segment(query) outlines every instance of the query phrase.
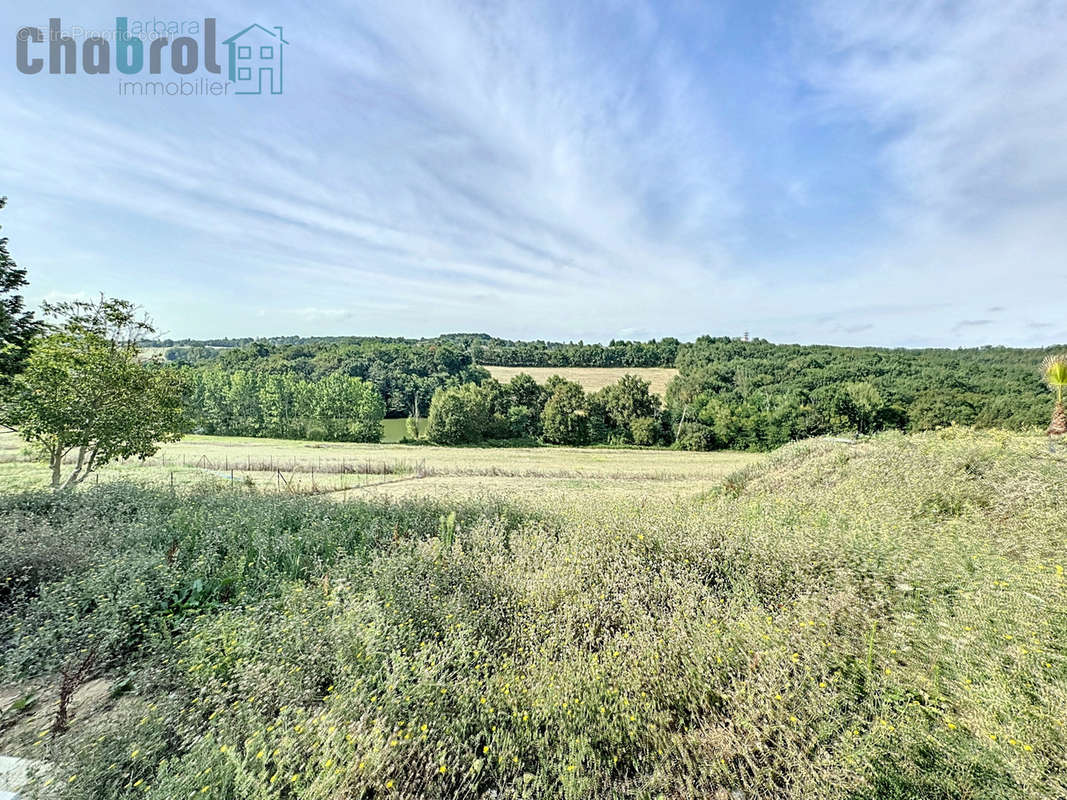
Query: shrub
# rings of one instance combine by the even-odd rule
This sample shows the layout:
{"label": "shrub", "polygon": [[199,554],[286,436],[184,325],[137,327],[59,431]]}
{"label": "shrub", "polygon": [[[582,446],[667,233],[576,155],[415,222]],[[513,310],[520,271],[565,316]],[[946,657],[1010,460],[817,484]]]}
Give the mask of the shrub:
{"label": "shrub", "polygon": [[547,401],[542,418],[543,437],[546,442],[565,445],[578,446],[588,444],[590,440],[590,413],[585,392],[579,384],[561,379],[553,384],[552,393]]}
{"label": "shrub", "polygon": [[658,443],[660,434],[660,428],[658,420],[653,417],[638,417],[633,419],[629,423],[630,437],[634,444],[645,446],[650,446]]}
{"label": "shrub", "polygon": [[448,445],[476,443],[481,441],[489,434],[492,423],[492,412],[488,397],[481,388],[473,383],[437,390],[432,398],[426,432],[426,437],[437,444]]}

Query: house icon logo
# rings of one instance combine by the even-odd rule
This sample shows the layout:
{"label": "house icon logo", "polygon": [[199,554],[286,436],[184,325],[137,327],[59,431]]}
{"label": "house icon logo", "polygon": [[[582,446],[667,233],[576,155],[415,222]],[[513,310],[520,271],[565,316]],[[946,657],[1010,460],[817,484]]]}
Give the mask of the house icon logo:
{"label": "house icon logo", "polygon": [[229,47],[229,78],[235,85],[235,94],[283,94],[283,48],[289,43],[283,38],[281,26],[270,29],[254,23],[222,42]]}

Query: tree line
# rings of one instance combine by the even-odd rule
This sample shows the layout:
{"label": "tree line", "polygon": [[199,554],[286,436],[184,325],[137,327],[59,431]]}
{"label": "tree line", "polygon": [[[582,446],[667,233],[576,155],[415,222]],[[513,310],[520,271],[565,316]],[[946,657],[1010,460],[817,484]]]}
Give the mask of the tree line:
{"label": "tree line", "polygon": [[432,396],[425,438],[442,445],[475,444],[487,441],[514,439],[574,446],[582,446],[599,443],[647,445],[670,444],[670,418],[664,411],[659,397],[650,392],[648,382],[627,374],[618,383],[588,394],[580,384],[554,375],[541,386],[528,374],[520,374],[503,384],[493,379],[440,389]]}
{"label": "tree line", "polygon": [[[245,373],[257,381],[267,376],[288,376],[300,381],[316,383],[335,375],[359,379],[372,385],[380,394],[387,418],[404,418],[412,414],[424,415],[435,391],[441,387],[471,382],[479,383],[491,377],[487,371],[474,365],[471,355],[448,342],[412,343],[408,341],[364,338],[273,345],[257,341],[241,347],[215,351],[213,357],[169,362],[187,375],[189,381],[209,395],[217,386],[221,392],[225,383],[220,376]],[[199,409],[207,407],[201,403],[194,406],[194,418],[198,420]]]}
{"label": "tree line", "polygon": [[455,333],[420,339],[377,337],[305,337],[283,336],[258,339],[144,340],[143,347],[166,347],[163,356],[167,361],[193,364],[218,358],[230,351],[255,346],[265,347],[282,359],[291,358],[300,359],[306,352],[319,353],[390,350],[432,351],[441,347],[447,352],[459,352],[470,358],[470,363],[487,366],[568,367],[673,367],[682,343],[670,336],[659,340],[639,341],[613,340],[606,345],[598,343],[506,340],[482,334]]}
{"label": "tree line", "polygon": [[[458,433],[435,434],[441,442],[525,439],[564,443],[645,442],[696,450],[720,449],[769,450],[795,439],[828,434],[851,433],[867,434],[883,430],[923,431],[952,424],[1027,430],[1047,423],[1048,392],[1042,381],[1041,362],[1053,349],[974,348],[918,350],[789,345],[725,337],[702,337],[689,344],[666,339],[644,345],[666,346],[679,371],[656,409],[638,417],[655,420],[654,432],[625,432],[615,423],[606,423],[596,394],[578,393],[574,383],[548,406],[560,387],[558,378],[535,394],[526,375],[523,388],[497,384],[479,363],[488,351],[506,355],[517,366],[545,366],[546,361],[567,358],[572,346],[497,340],[478,334],[454,334],[430,340],[333,339],[274,345],[258,342],[218,351],[208,360],[175,363],[191,384],[189,412],[195,430],[304,437],[322,433],[321,417],[306,411],[290,413],[284,425],[273,411],[233,412],[230,398],[259,393],[267,377],[315,384],[333,375],[361,379],[379,392],[387,417],[424,416],[432,405],[464,408],[473,420]],[[639,342],[573,346],[587,364],[595,352],[640,354]],[[546,408],[549,418],[566,418],[569,431],[545,423]],[[362,412],[351,411],[354,427],[362,425]]]}
{"label": "tree line", "polygon": [[194,430],[206,434],[336,441],[377,442],[381,441],[385,404],[375,386],[359,378],[335,372],[316,380],[308,380],[291,373],[262,373],[239,369],[227,373],[219,370],[190,370],[184,374],[185,412]]}
{"label": "tree line", "polygon": [[1043,426],[1048,419],[1048,389],[1043,383],[1042,362],[1054,349],[1020,349],[1000,347],[957,349],[903,349],[784,345],[758,339],[750,341],[721,337],[702,337],[680,349],[677,363],[679,374],[668,387],[665,400],[672,419],[679,425],[679,448],[768,450],[795,439],[832,433],[870,433],[882,430],[923,431],[954,424],[1022,430]]}

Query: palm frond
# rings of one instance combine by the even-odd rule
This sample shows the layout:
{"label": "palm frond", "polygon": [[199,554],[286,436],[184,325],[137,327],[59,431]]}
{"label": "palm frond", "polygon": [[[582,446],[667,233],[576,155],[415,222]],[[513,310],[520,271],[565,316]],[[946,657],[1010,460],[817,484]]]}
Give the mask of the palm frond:
{"label": "palm frond", "polygon": [[1067,386],[1067,354],[1049,355],[1042,363],[1042,372],[1045,380],[1051,388],[1061,388]]}

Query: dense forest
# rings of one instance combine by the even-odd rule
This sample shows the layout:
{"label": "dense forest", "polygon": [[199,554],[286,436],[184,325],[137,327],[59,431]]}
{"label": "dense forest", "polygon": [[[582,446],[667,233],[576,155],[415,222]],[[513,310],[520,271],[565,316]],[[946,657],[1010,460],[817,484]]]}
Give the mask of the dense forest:
{"label": "dense forest", "polygon": [[[771,449],[791,440],[830,433],[869,433],[886,429],[917,431],[953,424],[1026,430],[1047,423],[1051,396],[1041,380],[1040,361],[1053,350],[992,347],[953,350],[865,348],[773,344],[765,340],[702,337],[689,344],[672,339],[598,344],[511,341],[478,334],[453,334],[422,340],[357,337],[267,341],[176,342],[166,353],[167,361],[186,375],[192,428],[208,432],[316,438],[369,438],[375,422],[342,401],[321,394],[335,389],[343,399],[342,383],[326,383],[316,396],[311,388],[334,376],[358,379],[378,391],[385,417],[431,416],[430,438],[451,443],[517,438],[567,444],[612,443],[668,444],[687,449]],[[577,384],[562,380],[533,390],[533,381],[500,385],[481,365],[522,367],[677,366],[679,374],[660,399],[630,381],[609,389],[623,394],[632,409],[623,414],[609,412],[612,392],[587,393]],[[351,414],[350,424],[337,415]]]}
{"label": "dense forest", "polygon": [[523,341],[500,339],[484,334],[470,334],[456,333],[425,339],[369,337],[270,337],[262,339],[154,340],[142,342],[145,347],[167,348],[164,357],[167,361],[193,363],[215,359],[228,349],[247,347],[254,344],[271,348],[307,347],[319,351],[354,347],[368,351],[391,346],[416,349],[446,347],[468,354],[475,364],[495,366],[566,367],[673,367],[678,354],[680,342],[672,337],[645,342],[613,340],[607,345],[578,342]]}
{"label": "dense forest", "polygon": [[784,345],[758,340],[702,337],[681,347],[678,358],[679,375],[670,385],[665,399],[671,416],[680,423],[680,445],[692,449],[769,449],[794,439],[836,432],[868,433],[891,428],[913,431],[928,430],[954,423],[989,428],[1027,429],[1048,424],[1051,396],[1041,377],[1041,360],[1056,349],[1016,349],[997,347],[962,349],[901,349]]}

